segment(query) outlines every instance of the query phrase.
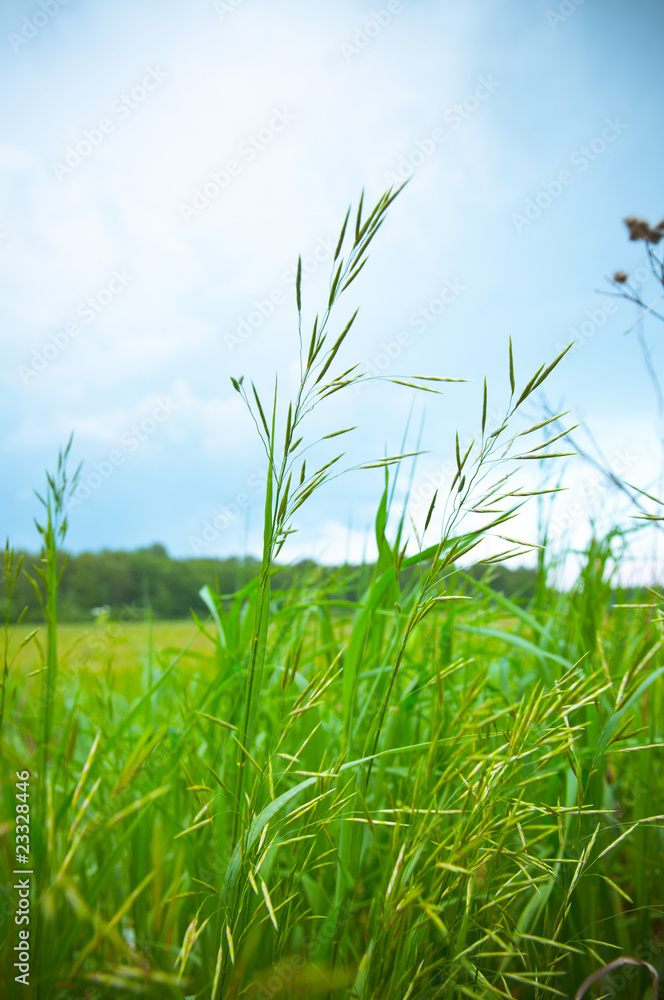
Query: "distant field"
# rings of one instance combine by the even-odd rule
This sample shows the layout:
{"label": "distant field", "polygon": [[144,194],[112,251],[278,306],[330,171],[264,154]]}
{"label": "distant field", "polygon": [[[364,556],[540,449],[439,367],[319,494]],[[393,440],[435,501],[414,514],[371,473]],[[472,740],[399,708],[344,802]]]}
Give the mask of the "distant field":
{"label": "distant field", "polygon": [[[146,622],[119,623],[111,621],[103,624],[98,622],[87,625],[82,623],[60,624],[57,631],[61,664],[63,668],[84,668],[101,670],[110,663],[116,672],[130,671],[147,664],[151,642],[153,658],[171,652],[186,650],[182,659],[186,660],[189,653],[210,654],[210,643],[191,619],[178,621],[157,621],[152,623],[151,632]],[[21,651],[16,665],[29,672],[40,669],[41,659],[38,644],[43,642],[45,628],[39,627],[33,640]],[[35,630],[35,625],[21,625],[9,628],[13,643],[19,642]]]}
{"label": "distant field", "polygon": [[[213,666],[213,649],[210,640],[200,632],[194,621],[190,620],[153,621],[150,628],[146,622],[121,623],[112,621],[105,624],[95,623],[88,624],[78,623],[59,624],[57,629],[60,664],[63,671],[85,669],[101,671],[110,665],[116,675],[126,672],[135,674],[137,668],[144,668],[148,663],[151,649],[154,663],[180,655],[183,663],[195,661],[198,670],[208,660],[211,670]],[[16,648],[25,637],[36,631],[34,638],[20,652],[15,666],[26,674],[41,669],[41,657],[39,645],[43,644],[45,629],[32,624],[9,627],[10,644]],[[515,616],[496,616],[493,628],[508,633],[518,624]],[[346,629],[340,619],[344,616],[333,611],[332,616],[343,633]],[[494,638],[490,642],[499,652],[504,649],[504,644]],[[350,623],[347,631],[350,637]]]}
{"label": "distant field", "polygon": [[[664,967],[664,599],[656,588],[635,602],[613,586],[633,529],[615,529],[578,552],[579,577],[568,591],[555,585],[562,556],[543,539],[531,584],[505,593],[486,567],[474,577],[459,562],[490,536],[511,546],[493,559],[520,557],[533,547],[501,533],[531,494],[514,479],[525,459],[560,458],[547,447],[569,434],[569,428],[520,454],[523,437],[564,417],[560,414],[519,432],[513,416],[562,358],[541,366],[518,396],[511,343],[508,356],[510,397],[503,423],[490,431],[486,381],[479,435],[464,449],[456,436],[456,475],[447,498],[434,490],[414,554],[407,554],[407,504],[394,528],[395,465],[411,452],[365,465],[385,468],[385,484],[375,514],[375,565],[323,573],[311,562],[285,581],[277,562],[301,505],[335,473],[336,457],[312,472],[302,423],[320,400],[364,376],[330,368],[354,319],[332,343],[327,322],[334,300],[353,280],[394,193],[388,191],[363,223],[361,198],[350,247],[343,222],[327,310],[315,319],[298,391],[286,408],[276,389],[270,408],[236,379],[232,383],[251,411],[268,458],[262,560],[230,592],[222,581],[201,591],[172,564],[168,587],[158,586],[170,563],[157,545],[133,557],[134,590],[118,603],[110,574],[96,594],[81,573],[67,600],[58,591],[67,569],[58,546],[66,534],[67,446],[48,482],[42,553],[33,566],[46,625],[0,630],[0,944],[30,972],[31,980],[0,977],[2,1000],[121,1000],[134,995],[163,1000],[528,1000],[585,995],[583,984],[603,973],[602,995],[647,1000],[657,995],[656,970]],[[6,622],[21,608],[21,566],[7,545],[4,564]],[[198,592],[208,625],[178,617]],[[60,613],[75,617],[94,600],[96,619],[58,625]],[[140,621],[147,597],[163,620]],[[331,427],[324,441],[355,429]]]}
{"label": "distant field", "polygon": [[[267,638],[265,669],[257,711],[261,729],[251,746],[245,803],[255,825],[235,915],[216,925],[222,892],[233,886],[232,848],[238,749],[255,608],[253,593],[215,605],[223,627],[223,644],[213,624],[208,638],[192,620],[62,624],[57,627],[58,664],[52,745],[52,776],[41,805],[39,783],[46,631],[24,626],[10,628],[10,653],[19,652],[9,672],[2,780],[11,786],[22,767],[31,774],[32,850],[41,885],[48,886],[37,960],[48,1000],[78,1000],[91,983],[110,987],[121,997],[140,974],[145,996],[161,1000],[210,995],[210,986],[227,956],[228,991],[249,984],[249,961],[262,983],[301,960],[296,997],[324,995],[310,984],[335,969],[326,916],[334,909],[340,866],[348,873],[348,920],[336,931],[343,960],[334,973],[341,997],[349,998],[368,927],[377,944],[372,998],[406,996],[405,973],[424,985],[416,996],[507,997],[498,987],[472,992],[475,977],[500,985],[502,971],[520,981],[534,975],[571,987],[617,952],[660,956],[662,948],[662,727],[664,698],[661,638],[649,608],[614,608],[610,589],[590,572],[570,595],[547,589],[542,603],[519,608],[500,595],[475,593],[471,602],[438,602],[407,642],[404,627],[419,598],[418,585],[381,592],[379,580],[354,608],[333,606],[321,595],[300,591],[274,602]],[[401,668],[393,684],[371,782],[357,763],[375,751],[368,741],[401,649]],[[8,884],[14,819],[9,795],[0,811],[0,884]],[[642,1000],[648,979],[637,971],[632,998]],[[476,952],[468,968],[454,960],[471,942]],[[417,934],[418,953],[413,961],[402,943]],[[43,814],[52,846],[41,847]],[[498,945],[481,949],[490,930]],[[406,971],[392,961],[396,947]],[[570,882],[563,864],[578,874]]]}

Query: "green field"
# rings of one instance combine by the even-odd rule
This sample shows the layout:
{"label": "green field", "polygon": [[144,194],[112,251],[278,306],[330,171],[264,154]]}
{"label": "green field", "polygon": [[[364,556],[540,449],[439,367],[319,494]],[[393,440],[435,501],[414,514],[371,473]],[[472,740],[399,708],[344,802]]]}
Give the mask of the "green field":
{"label": "green field", "polygon": [[[357,378],[334,360],[352,319],[332,343],[326,326],[336,299],[355,276],[393,195],[388,192],[368,216],[357,213],[354,236],[336,268],[327,308],[301,346],[301,387],[286,406],[276,392],[269,403],[234,378],[265,447],[267,476],[263,554],[254,577],[233,595],[204,591],[205,618],[189,622],[58,624],[58,596],[66,527],[67,449],[46,485],[37,576],[44,626],[12,625],[19,566],[7,547],[1,710],[0,917],[4,961],[2,997],[45,1000],[299,998],[406,1000],[572,997],[587,975],[618,958],[633,963],[610,969],[594,995],[653,998],[651,971],[664,960],[664,599],[655,588],[628,595],[613,585],[629,537],[620,531],[588,544],[577,581],[568,592],[553,586],[556,567],[543,532],[531,596],[508,598],[492,587],[491,566],[479,581],[460,568],[487,535],[504,527],[534,492],[515,485],[529,457],[557,459],[563,431],[539,445],[541,424],[515,432],[513,416],[562,358],[543,366],[518,389],[510,342],[504,374],[511,391],[503,423],[488,426],[486,383],[477,439],[464,454],[456,439],[457,472],[448,497],[433,496],[429,511],[406,546],[407,514],[390,518],[395,471],[411,454],[390,456],[368,464],[385,471],[375,519],[376,560],[357,600],[339,600],[340,582],[311,570],[280,590],[277,560],[301,505],[335,473],[333,457],[313,471],[302,425],[313,407]],[[10,964],[16,953],[31,967],[28,993]],[[508,537],[502,559],[530,551]],[[333,425],[326,439],[347,432]]]}
{"label": "green field", "polygon": [[[113,674],[118,680],[126,675],[135,678],[136,669],[149,662],[151,650],[154,657],[162,655],[167,651],[181,651],[186,647],[188,651],[184,656],[184,661],[208,650],[209,642],[199,631],[193,619],[170,621],[157,621],[149,625],[145,622],[99,621],[89,626],[78,624],[58,624],[57,635],[61,666],[64,672],[87,670],[98,673],[108,664],[112,664]],[[14,646],[18,646],[34,633],[34,640],[28,642],[14,667],[25,677],[42,666],[42,654],[39,647],[45,642],[45,630],[32,625],[9,626],[9,641]]]}
{"label": "green field", "polygon": [[[357,607],[331,612],[324,595],[275,594],[257,736],[247,763],[248,842],[244,859],[230,857],[237,748],[232,727],[241,723],[244,669],[256,600],[256,586],[208,624],[207,636],[191,622],[118,625],[60,626],[60,676],[52,741],[55,770],[49,782],[44,819],[32,814],[34,854],[48,846],[38,892],[43,996],[208,996],[217,968],[227,973],[226,997],[257,981],[247,996],[325,996],[332,985],[344,997],[361,981],[368,996],[446,996],[569,995],[591,969],[623,952],[656,960],[664,945],[662,917],[664,672],[657,655],[661,627],[657,608],[614,608],[611,590],[591,573],[569,596],[544,589],[531,607],[506,606],[506,598],[476,589],[472,602],[438,603],[406,648],[370,773],[368,736],[414,594],[401,592],[394,578],[377,601],[378,583]],[[41,685],[38,633],[21,651],[12,668],[11,721],[4,730],[3,885],[12,867],[11,770],[39,771],[37,742]],[[642,996],[649,977],[633,967],[624,978],[633,996]],[[354,690],[348,690],[339,663],[356,656]],[[13,627],[9,641],[15,648],[27,629]]]}

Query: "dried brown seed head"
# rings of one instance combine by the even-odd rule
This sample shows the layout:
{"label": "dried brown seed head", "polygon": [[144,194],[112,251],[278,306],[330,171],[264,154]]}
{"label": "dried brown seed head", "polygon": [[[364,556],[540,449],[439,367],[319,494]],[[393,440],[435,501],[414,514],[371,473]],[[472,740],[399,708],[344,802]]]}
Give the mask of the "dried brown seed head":
{"label": "dried brown seed head", "polygon": [[649,243],[656,244],[661,240],[663,233],[659,231],[659,226],[653,229],[646,221],[635,217],[626,217],[624,221],[629,231],[629,236],[630,240],[635,241],[642,240]]}

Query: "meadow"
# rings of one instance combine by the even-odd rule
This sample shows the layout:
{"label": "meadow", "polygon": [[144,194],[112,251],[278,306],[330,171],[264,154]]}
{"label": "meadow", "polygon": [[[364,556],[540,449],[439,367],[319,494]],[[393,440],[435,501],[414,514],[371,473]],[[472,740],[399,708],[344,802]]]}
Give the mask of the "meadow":
{"label": "meadow", "polygon": [[[510,345],[503,375],[511,394],[503,423],[489,427],[485,384],[479,439],[464,455],[457,446],[457,475],[448,498],[435,495],[415,545],[406,546],[407,519],[390,519],[395,472],[413,453],[377,460],[386,477],[375,520],[377,558],[367,585],[355,601],[334,597],[335,583],[313,572],[288,590],[272,586],[278,558],[299,508],[334,473],[336,458],[311,471],[301,460],[307,413],[363,375],[338,363],[338,353],[353,320],[330,336],[330,313],[365,263],[367,250],[395,194],[388,191],[367,216],[346,217],[335,258],[328,303],[304,338],[298,274],[302,382],[291,400],[263,400],[239,378],[232,383],[248,405],[265,448],[268,474],[263,557],[252,579],[233,595],[203,590],[207,614],[186,622],[58,624],[59,553],[66,535],[67,448],[46,484],[39,579],[45,625],[7,624],[4,632],[1,835],[3,997],[58,1000],[311,997],[374,1000],[573,996],[585,977],[616,959],[635,961],[609,969],[594,995],[654,997],[652,971],[664,963],[664,675],[661,595],[645,589],[637,600],[615,586],[620,533],[590,541],[577,582],[568,592],[554,586],[544,538],[533,596],[508,598],[492,586],[492,565],[475,580],[461,566],[488,532],[503,528],[530,495],[515,479],[529,458],[556,460],[567,433],[514,428],[513,416],[563,357],[543,366],[519,389]],[[17,982],[9,958],[20,948],[15,885],[19,834],[15,797],[29,779],[30,987]],[[20,569],[8,547],[4,558],[8,595]],[[407,384],[435,390],[440,379],[427,376]],[[521,555],[523,545],[508,539],[504,557]],[[348,432],[331,426],[328,439]]]}

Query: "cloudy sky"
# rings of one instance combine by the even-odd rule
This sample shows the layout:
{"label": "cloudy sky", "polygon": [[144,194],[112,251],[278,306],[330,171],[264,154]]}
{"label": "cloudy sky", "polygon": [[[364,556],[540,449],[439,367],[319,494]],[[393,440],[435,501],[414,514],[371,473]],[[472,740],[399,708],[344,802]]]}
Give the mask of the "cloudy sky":
{"label": "cloudy sky", "polygon": [[[573,339],[578,343],[550,383],[548,398],[585,420],[613,465],[646,488],[658,475],[654,400],[637,345],[632,308],[605,296],[607,274],[642,265],[642,245],[628,243],[622,217],[639,214],[655,224],[664,214],[661,180],[664,7],[659,0],[560,0],[393,0],[373,6],[352,0],[187,0],[5,0],[0,9],[0,85],[4,95],[0,141],[0,330],[2,353],[0,529],[18,547],[36,549],[34,490],[74,430],[73,462],[84,461],[80,501],[71,511],[69,549],[129,548],[161,541],[173,555],[244,553],[258,550],[263,457],[255,429],[228,377],[245,374],[269,395],[277,372],[284,399],[295,384],[298,350],[293,266],[302,253],[305,322],[325,303],[334,243],[349,202],[376,200],[395,179],[413,176],[389,213],[361,279],[339,305],[338,326],[362,306],[343,358],[388,376],[420,373],[468,378],[441,397],[417,398],[408,389],[379,381],[336,401],[311,423],[311,435],[355,423],[348,465],[398,451],[412,407],[410,446],[420,431],[427,453],[414,470],[416,490],[451,457],[455,430],[467,436],[477,427],[484,374],[497,411],[508,398],[507,341],[512,336],[519,383]],[[367,536],[381,488],[381,473],[363,471],[339,478],[302,510],[289,556],[308,554],[331,562],[372,553]],[[611,506],[593,474],[577,464],[565,472],[582,504],[562,511],[576,539],[590,516]],[[645,326],[658,366],[662,359],[656,320]],[[655,299],[658,288],[645,282],[643,295]]]}

